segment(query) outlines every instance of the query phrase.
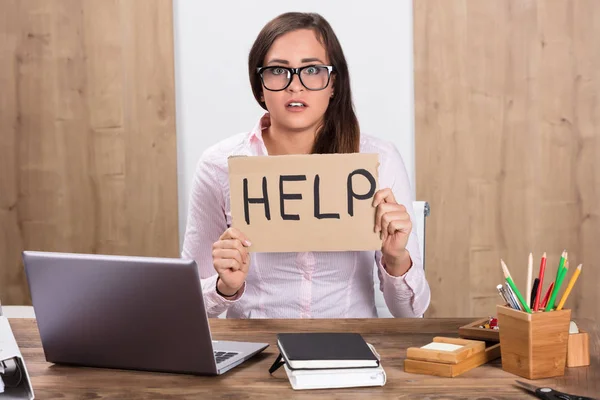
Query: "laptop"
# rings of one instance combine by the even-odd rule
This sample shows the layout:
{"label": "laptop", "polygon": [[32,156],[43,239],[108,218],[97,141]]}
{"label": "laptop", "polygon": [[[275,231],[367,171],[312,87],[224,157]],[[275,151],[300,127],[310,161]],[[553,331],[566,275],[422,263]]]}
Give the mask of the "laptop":
{"label": "laptop", "polygon": [[265,349],[269,344],[212,340],[196,263],[192,260],[159,258],[40,252],[24,251],[23,259],[43,349],[47,362],[85,366],[209,375],[222,374]]}

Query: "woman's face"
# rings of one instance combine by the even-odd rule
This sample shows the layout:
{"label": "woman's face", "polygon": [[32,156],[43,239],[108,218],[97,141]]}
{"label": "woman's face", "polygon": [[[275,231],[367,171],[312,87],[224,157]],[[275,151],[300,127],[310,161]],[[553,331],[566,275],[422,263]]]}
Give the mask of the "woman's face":
{"label": "woman's face", "polygon": [[[263,87],[263,96],[273,124],[290,131],[303,131],[315,129],[320,125],[333,93],[333,74],[324,90],[309,90],[302,85],[297,74],[293,74],[291,83],[286,89],[279,91],[270,91]],[[276,66],[296,68],[313,65],[331,65],[325,49],[316,36],[313,30],[303,29],[290,32],[279,37],[273,44],[266,55],[263,66]],[[303,71],[304,82],[309,84],[318,80],[314,73],[326,74],[326,70],[318,72],[315,68]],[[272,80],[277,74],[286,73],[282,70],[270,70]]]}

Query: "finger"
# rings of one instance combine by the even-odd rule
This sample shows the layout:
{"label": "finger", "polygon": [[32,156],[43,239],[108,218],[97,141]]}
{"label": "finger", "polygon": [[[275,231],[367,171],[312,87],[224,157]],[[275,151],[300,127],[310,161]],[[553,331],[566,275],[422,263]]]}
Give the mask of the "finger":
{"label": "finger", "polygon": [[241,264],[240,272],[241,271],[245,274],[247,274],[249,270],[250,262],[249,262]]}
{"label": "finger", "polygon": [[[240,274],[238,271],[234,271],[230,269],[225,269],[225,270],[218,272],[219,280],[225,285],[225,289],[229,287],[231,291],[239,291],[240,285]],[[241,283],[243,284],[243,280]]]}
{"label": "finger", "polygon": [[376,209],[375,220],[375,226],[374,228],[376,233],[381,231],[381,221],[382,217],[386,212],[390,212],[393,211],[393,205],[391,204],[383,203],[379,205],[378,205]]}
{"label": "finger", "polygon": [[391,189],[389,188],[383,188],[385,189],[381,189],[375,193],[372,204],[375,207],[382,203],[397,203],[394,195]]}
{"label": "finger", "polygon": [[218,249],[234,249],[238,250],[241,255],[244,262],[247,262],[248,258],[248,253],[247,248],[243,246],[239,239],[226,239],[224,240],[219,240],[213,244],[213,250]]}
{"label": "finger", "polygon": [[220,240],[229,239],[237,239],[241,242],[247,247],[251,246],[251,243],[245,235],[240,231],[236,228],[230,227],[221,235]]}
{"label": "finger", "polygon": [[398,204],[384,203],[380,203],[377,207],[375,218],[375,232],[381,231],[381,220],[382,216],[386,213],[393,212],[402,212],[406,213],[406,208],[403,206]]}
{"label": "finger", "polygon": [[387,229],[388,234],[391,235],[395,234],[397,232],[401,232],[407,235],[409,235],[411,231],[412,227],[412,224],[410,220],[394,220],[389,223]]}
{"label": "finger", "polygon": [[245,261],[241,253],[236,249],[214,249],[212,255],[213,255],[213,259],[235,259],[240,265],[245,263]]}
{"label": "finger", "polygon": [[391,211],[393,212],[388,212],[382,215],[381,220],[381,230],[383,234],[382,240],[386,240],[388,234],[390,234],[389,227],[390,224],[395,221],[410,221],[409,215],[404,211]]}
{"label": "finger", "polygon": [[242,265],[235,259],[216,259],[212,262],[214,266],[217,271],[218,272],[226,270],[231,270],[236,271],[241,269]]}
{"label": "finger", "polygon": [[389,188],[383,188],[385,189],[381,189],[376,192],[373,198],[372,205],[375,207],[384,201],[385,198],[391,195],[393,196],[393,194]]}

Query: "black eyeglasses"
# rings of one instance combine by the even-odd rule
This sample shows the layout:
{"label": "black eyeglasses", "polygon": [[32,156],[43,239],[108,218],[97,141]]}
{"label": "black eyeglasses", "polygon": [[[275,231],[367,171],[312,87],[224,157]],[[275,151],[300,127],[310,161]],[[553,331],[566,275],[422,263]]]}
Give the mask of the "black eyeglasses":
{"label": "black eyeglasses", "polygon": [[287,88],[291,83],[294,74],[298,75],[301,83],[306,89],[314,91],[322,90],[326,88],[330,81],[331,73],[335,71],[333,66],[321,65],[311,65],[298,68],[293,68],[278,66],[269,66],[257,68],[257,72],[260,76],[264,88],[270,91],[281,91]]}

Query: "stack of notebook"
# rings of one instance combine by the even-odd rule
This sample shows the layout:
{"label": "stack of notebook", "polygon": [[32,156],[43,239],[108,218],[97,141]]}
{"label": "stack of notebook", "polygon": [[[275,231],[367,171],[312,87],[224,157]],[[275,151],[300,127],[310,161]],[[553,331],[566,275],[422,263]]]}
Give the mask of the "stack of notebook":
{"label": "stack of notebook", "polygon": [[289,333],[278,335],[278,347],[281,353],[269,371],[272,373],[283,365],[293,389],[313,389],[374,386],[383,386],[386,381],[386,376],[375,349],[364,341],[361,335],[353,333]]}

